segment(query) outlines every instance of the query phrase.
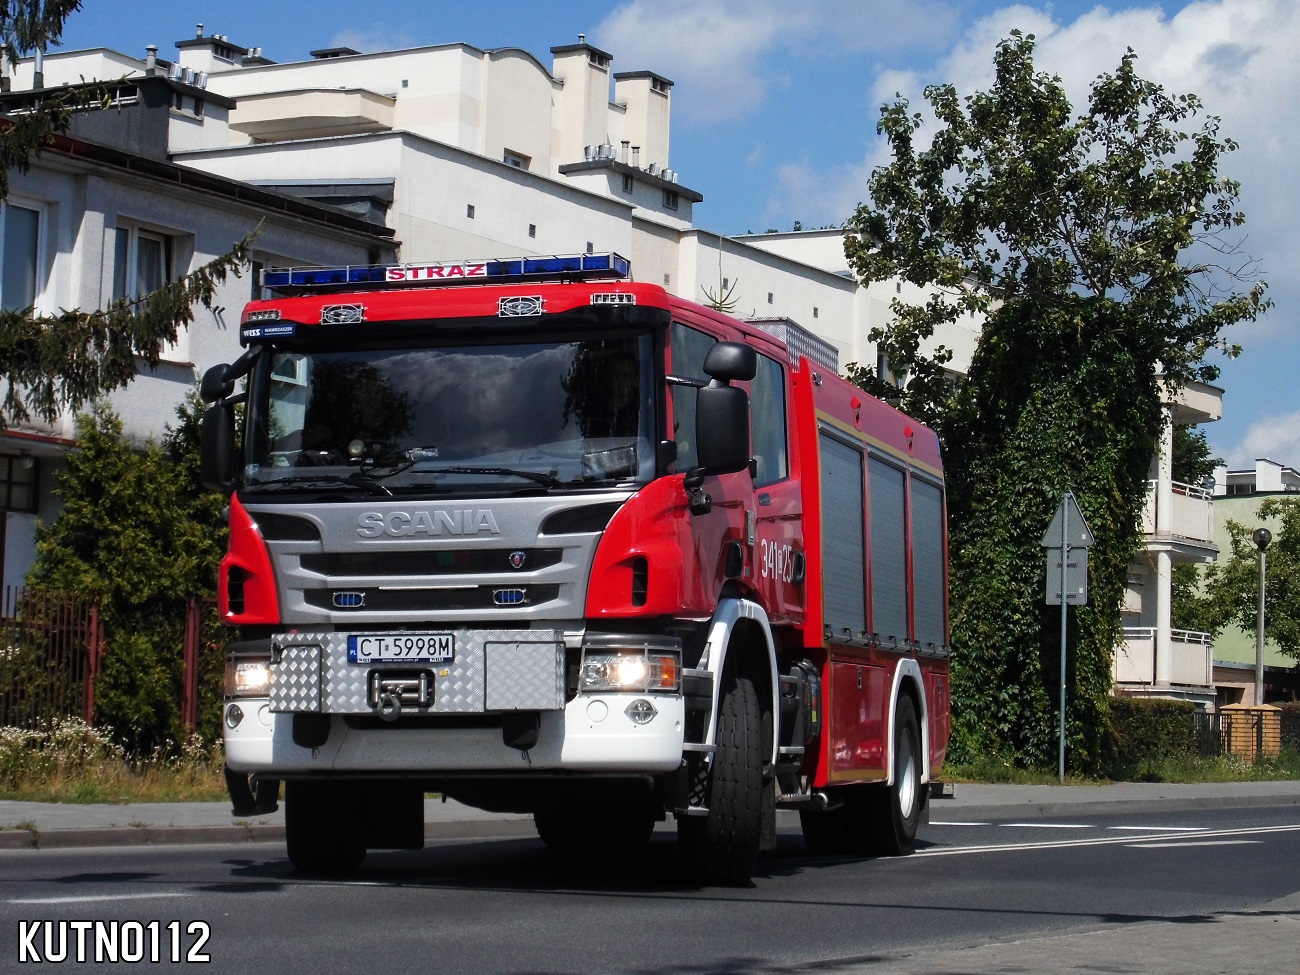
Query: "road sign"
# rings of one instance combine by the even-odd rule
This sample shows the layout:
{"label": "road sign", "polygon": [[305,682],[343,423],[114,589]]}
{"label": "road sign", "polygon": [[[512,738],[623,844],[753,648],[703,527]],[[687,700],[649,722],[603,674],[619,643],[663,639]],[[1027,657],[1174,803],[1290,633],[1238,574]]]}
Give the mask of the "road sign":
{"label": "road sign", "polygon": [[[1064,570],[1064,582],[1066,594],[1066,604],[1071,605],[1087,605],[1088,556],[1086,547],[1072,547]],[[1063,548],[1054,548],[1048,552],[1046,580],[1046,605],[1061,605],[1062,567]]]}
{"label": "road sign", "polygon": [[1094,538],[1087,526],[1073,493],[1067,490],[1061,501],[1048,528],[1042,537],[1041,544],[1044,548],[1054,549],[1082,547],[1087,548],[1094,544]]}

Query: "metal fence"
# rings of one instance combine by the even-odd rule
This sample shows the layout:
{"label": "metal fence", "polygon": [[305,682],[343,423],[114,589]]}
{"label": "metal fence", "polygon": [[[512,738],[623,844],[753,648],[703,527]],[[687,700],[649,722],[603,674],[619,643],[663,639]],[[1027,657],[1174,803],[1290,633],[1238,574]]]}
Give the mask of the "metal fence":
{"label": "metal fence", "polygon": [[95,677],[98,672],[104,644],[103,629],[96,603],[78,594],[29,588],[5,587],[0,605],[0,726],[36,727],[61,717],[79,716],[88,722],[93,722]]}
{"label": "metal fence", "polygon": [[1224,742],[1222,714],[1197,711],[1192,713],[1196,748],[1198,756],[1209,758],[1222,755],[1224,750]]}

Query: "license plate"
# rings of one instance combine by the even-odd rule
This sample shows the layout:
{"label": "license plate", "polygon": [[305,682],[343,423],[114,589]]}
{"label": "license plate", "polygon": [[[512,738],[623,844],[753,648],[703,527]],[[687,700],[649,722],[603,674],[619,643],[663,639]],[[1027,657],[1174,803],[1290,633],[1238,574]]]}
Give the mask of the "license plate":
{"label": "license plate", "polygon": [[356,634],[346,637],[349,663],[364,664],[380,661],[420,662],[447,662],[453,660],[455,655],[455,639],[453,633],[421,632],[406,633]]}

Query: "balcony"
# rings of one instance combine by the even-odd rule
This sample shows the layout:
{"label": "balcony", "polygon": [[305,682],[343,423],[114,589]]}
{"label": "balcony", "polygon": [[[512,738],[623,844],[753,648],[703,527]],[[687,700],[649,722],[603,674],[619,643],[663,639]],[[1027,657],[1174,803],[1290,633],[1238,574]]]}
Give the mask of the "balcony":
{"label": "balcony", "polygon": [[[1212,634],[1195,631],[1171,630],[1171,657],[1168,684],[1196,688],[1209,688],[1209,697],[1213,698],[1212,659]],[[1156,629],[1148,627],[1124,627],[1124,641],[1115,651],[1113,674],[1116,683],[1131,692],[1156,686]]]}
{"label": "balcony", "polygon": [[1167,533],[1158,532],[1157,527],[1163,519],[1159,518],[1157,480],[1148,480],[1145,501],[1141,516],[1141,529],[1148,542],[1157,541],[1172,543],[1199,557],[1212,556],[1218,550],[1214,540],[1212,493],[1205,488],[1179,482],[1172,483]]}
{"label": "balcony", "polygon": [[392,130],[395,98],[361,89],[308,89],[240,96],[237,107],[230,113],[229,127],[257,141],[277,141],[370,133]]}

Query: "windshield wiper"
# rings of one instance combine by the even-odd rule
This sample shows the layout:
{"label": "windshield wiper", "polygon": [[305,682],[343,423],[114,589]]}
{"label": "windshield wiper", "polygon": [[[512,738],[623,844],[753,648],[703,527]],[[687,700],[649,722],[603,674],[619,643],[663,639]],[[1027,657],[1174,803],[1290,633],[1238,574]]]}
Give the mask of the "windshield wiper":
{"label": "windshield wiper", "polygon": [[252,488],[272,490],[276,489],[330,487],[341,486],[357,488],[372,494],[392,496],[392,492],[385,486],[358,471],[346,476],[323,474],[306,474],[289,476],[266,481],[249,482],[248,487]]}
{"label": "windshield wiper", "polygon": [[549,488],[560,486],[562,482],[558,478],[556,471],[545,472],[499,467],[489,467],[455,466],[413,471],[412,474],[473,474],[507,476],[514,476],[530,480],[543,486]]}

